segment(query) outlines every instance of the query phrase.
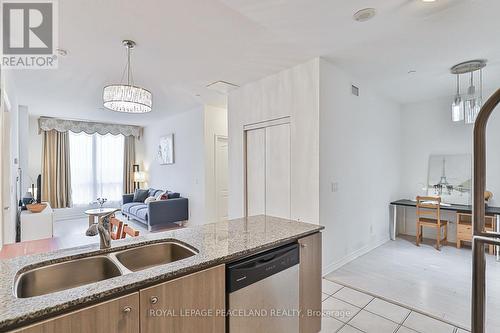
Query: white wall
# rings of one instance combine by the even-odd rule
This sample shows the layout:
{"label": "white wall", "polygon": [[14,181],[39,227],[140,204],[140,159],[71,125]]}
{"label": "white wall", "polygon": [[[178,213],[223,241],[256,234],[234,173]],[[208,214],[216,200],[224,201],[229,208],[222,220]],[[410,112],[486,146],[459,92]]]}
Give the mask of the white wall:
{"label": "white wall", "polygon": [[[168,117],[159,119],[144,129],[144,167],[147,173],[148,181],[147,185],[154,188],[174,191],[189,199],[190,224],[205,224],[205,179],[204,156],[204,108],[200,107]],[[169,165],[160,165],[157,159],[157,148],[160,137],[170,133],[174,133],[175,164]]]}
{"label": "white wall", "polygon": [[229,145],[229,218],[236,218],[244,216],[244,160],[243,129],[244,125],[286,116],[291,116],[291,218],[312,223],[319,223],[319,105],[319,58],[308,62],[255,82],[249,83],[230,93],[228,100]]}
{"label": "white wall", "polygon": [[[323,242],[323,271],[328,272],[365,253],[389,239],[389,201],[399,198],[401,136],[400,125],[400,106],[380,96],[375,89],[352,77],[334,65],[322,59],[320,65],[320,223],[325,226]],[[360,88],[360,97],[351,94],[351,83]]]}
{"label": "white wall", "polygon": [[206,219],[206,223],[216,222],[217,218],[216,203],[215,163],[215,136],[228,136],[227,109],[206,105],[204,111],[204,130],[205,152],[205,197]]}

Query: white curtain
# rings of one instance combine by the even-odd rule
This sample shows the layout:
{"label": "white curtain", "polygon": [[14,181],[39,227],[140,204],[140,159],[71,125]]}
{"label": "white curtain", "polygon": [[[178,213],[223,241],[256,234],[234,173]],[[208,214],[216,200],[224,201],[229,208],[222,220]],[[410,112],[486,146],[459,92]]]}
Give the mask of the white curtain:
{"label": "white curtain", "polygon": [[91,202],[95,201],[99,197],[108,198],[108,205],[115,205],[120,202],[123,189],[123,167],[124,135],[113,135],[109,134],[105,135],[95,134],[89,135],[83,132],[79,133],[74,133],[69,131],[70,143],[70,154],[72,198],[74,206],[87,206]]}

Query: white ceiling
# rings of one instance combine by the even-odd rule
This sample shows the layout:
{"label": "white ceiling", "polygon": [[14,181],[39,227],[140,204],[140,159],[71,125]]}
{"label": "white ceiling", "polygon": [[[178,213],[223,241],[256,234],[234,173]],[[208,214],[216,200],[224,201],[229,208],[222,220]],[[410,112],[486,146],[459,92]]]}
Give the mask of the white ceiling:
{"label": "white ceiling", "polygon": [[[484,74],[486,88],[500,87],[500,45],[498,41],[500,0],[439,0],[435,3],[424,3],[419,0],[132,0],[59,0],[60,18],[60,47],[68,50],[68,56],[60,59],[58,70],[26,70],[13,72],[19,103],[28,105],[31,114],[140,124],[144,125],[162,115],[184,111],[202,103],[225,104],[225,97],[204,88],[213,81],[224,80],[241,85],[256,80],[317,56],[323,56],[365,82],[374,85],[383,94],[400,103],[409,103],[453,94],[454,80],[448,70],[451,65],[468,59],[485,58],[490,60]],[[120,81],[125,61],[125,52],[121,44],[121,39],[134,39],[138,45],[133,53],[134,82],[152,91],[154,96],[153,112],[141,116],[116,113],[102,109],[102,86]],[[364,7],[375,7],[378,15],[370,21],[362,23],[354,22],[351,14]],[[417,70],[416,74],[408,74],[408,70]]]}

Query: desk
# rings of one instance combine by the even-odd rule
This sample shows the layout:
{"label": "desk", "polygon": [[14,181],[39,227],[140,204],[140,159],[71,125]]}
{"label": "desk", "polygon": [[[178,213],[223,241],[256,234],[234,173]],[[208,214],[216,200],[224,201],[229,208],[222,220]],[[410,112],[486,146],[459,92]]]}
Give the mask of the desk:
{"label": "desk", "polygon": [[[390,223],[390,236],[391,240],[396,240],[397,211],[398,207],[405,209],[408,207],[416,208],[416,201],[406,199],[402,199],[389,203],[393,208],[393,217]],[[459,212],[472,213],[472,205],[448,204],[442,204],[440,209],[444,211],[450,211]],[[494,215],[496,219],[496,230],[500,230],[500,207],[487,206],[485,212],[486,214],[490,215]],[[497,260],[500,260],[500,251],[497,251]]]}

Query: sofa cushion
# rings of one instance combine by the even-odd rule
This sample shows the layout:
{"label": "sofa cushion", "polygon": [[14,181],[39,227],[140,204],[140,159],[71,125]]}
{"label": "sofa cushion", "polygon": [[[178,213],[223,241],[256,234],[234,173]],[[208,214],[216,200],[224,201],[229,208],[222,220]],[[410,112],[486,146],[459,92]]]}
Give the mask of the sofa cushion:
{"label": "sofa cushion", "polygon": [[146,221],[148,220],[148,211],[147,207],[142,207],[144,208],[139,208],[136,213],[135,216]]}
{"label": "sofa cushion", "polygon": [[131,202],[129,203],[123,204],[122,207],[122,211],[126,213],[130,213],[130,208],[138,205],[144,205],[143,203]]}
{"label": "sofa cushion", "polygon": [[136,189],[134,195],[133,201],[136,202],[141,202],[143,203],[148,196],[149,192],[148,190],[138,189]]}
{"label": "sofa cushion", "polygon": [[133,215],[137,215],[137,212],[142,209],[147,209],[147,205],[143,203],[144,204],[137,205],[130,207],[129,212],[129,213]]}

